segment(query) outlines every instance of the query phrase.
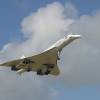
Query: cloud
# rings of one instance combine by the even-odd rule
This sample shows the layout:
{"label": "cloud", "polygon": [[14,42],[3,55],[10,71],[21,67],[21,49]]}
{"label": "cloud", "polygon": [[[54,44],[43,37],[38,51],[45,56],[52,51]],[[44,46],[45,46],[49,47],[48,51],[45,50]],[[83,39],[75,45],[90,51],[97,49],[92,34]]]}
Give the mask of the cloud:
{"label": "cloud", "polygon": [[[77,17],[78,12],[76,8],[73,4],[69,4],[63,5],[58,2],[54,2],[54,3],[46,5],[45,7],[40,8],[35,12],[31,13],[29,16],[25,17],[21,23],[21,27],[22,27],[21,31],[23,32],[23,36],[25,39],[23,42],[19,43],[9,43],[4,46],[0,52],[0,61],[2,62],[18,58],[23,55],[28,56],[33,55],[47,48],[59,39],[71,32],[76,34],[80,34],[84,37],[82,39],[74,42],[64,49],[61,54],[61,59],[60,64],[58,61],[60,67],[61,73],[58,77],[46,76],[48,77],[42,77],[36,76],[34,73],[32,76],[32,73],[28,74],[24,73],[21,77],[14,74],[14,72],[7,71],[0,73],[0,79],[3,83],[0,87],[2,91],[0,91],[0,93],[7,94],[6,96],[2,95],[0,95],[1,100],[2,99],[8,99],[6,98],[13,99],[24,99],[26,100],[30,98],[30,100],[34,98],[34,99],[38,100],[43,99],[43,100],[51,98],[51,96],[55,96],[59,94],[59,89],[57,92],[55,87],[57,82],[57,84],[61,84],[64,83],[66,87],[67,86],[77,86],[99,84],[100,82],[100,77],[99,79],[100,73],[99,63],[100,55],[100,45],[99,47],[100,38],[99,40],[100,34],[100,12],[94,13],[96,14],[86,15],[82,15],[79,17]],[[53,93],[49,92],[53,90]],[[3,85],[7,85],[6,87]],[[70,12],[72,11],[73,13]]]}
{"label": "cloud", "polygon": [[[4,55],[8,55],[9,59],[13,59],[17,57],[17,58],[21,56],[23,55],[21,54],[25,54],[26,56],[31,55],[34,53],[40,52],[41,51],[45,49],[51,45],[57,40],[61,38],[65,33],[67,31],[70,24],[74,22],[73,21],[72,19],[66,19],[66,14],[64,14],[65,8],[64,10],[64,6],[57,2],[53,2],[55,3],[49,4],[45,7],[40,8],[35,12],[31,13],[29,16],[25,17],[21,23],[21,24],[23,35],[26,39],[26,40],[20,43],[9,43],[3,47],[5,48],[2,49],[3,53],[0,55],[6,54]],[[44,42],[45,44],[45,45],[43,44]]]}
{"label": "cloud", "polygon": [[100,84],[100,69],[99,65],[100,65],[99,61],[100,57],[100,50],[99,52],[100,46],[99,47],[100,38],[99,40],[100,34],[100,27],[99,29],[100,21],[100,12],[97,12],[97,13],[90,15],[92,16],[86,15],[84,15],[80,16],[80,18],[74,21],[74,23],[70,26],[69,31],[70,32],[80,34],[82,34],[83,37],[82,40],[72,44],[70,48],[69,47],[64,50],[63,57],[63,63],[64,64],[60,65],[65,67],[61,68],[64,75],[62,75],[62,81],[64,78],[64,81],[70,85],[72,84],[77,85],[89,85]]}

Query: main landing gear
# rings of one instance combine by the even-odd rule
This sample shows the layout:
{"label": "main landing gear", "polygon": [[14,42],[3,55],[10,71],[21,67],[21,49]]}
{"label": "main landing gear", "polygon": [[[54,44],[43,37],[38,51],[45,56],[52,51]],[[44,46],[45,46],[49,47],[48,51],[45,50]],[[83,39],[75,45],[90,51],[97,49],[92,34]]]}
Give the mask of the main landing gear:
{"label": "main landing gear", "polygon": [[40,69],[37,71],[37,75],[46,75],[50,74],[50,70],[52,67],[53,69],[55,65],[53,64],[43,64],[45,67],[45,72],[44,69]]}

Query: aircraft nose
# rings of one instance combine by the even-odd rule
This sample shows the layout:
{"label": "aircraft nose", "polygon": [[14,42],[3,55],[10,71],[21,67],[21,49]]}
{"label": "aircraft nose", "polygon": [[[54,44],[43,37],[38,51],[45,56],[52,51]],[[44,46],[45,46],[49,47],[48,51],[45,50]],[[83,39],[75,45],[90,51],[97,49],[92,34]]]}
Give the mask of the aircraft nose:
{"label": "aircraft nose", "polygon": [[76,39],[81,38],[83,37],[80,35],[74,35],[74,36]]}

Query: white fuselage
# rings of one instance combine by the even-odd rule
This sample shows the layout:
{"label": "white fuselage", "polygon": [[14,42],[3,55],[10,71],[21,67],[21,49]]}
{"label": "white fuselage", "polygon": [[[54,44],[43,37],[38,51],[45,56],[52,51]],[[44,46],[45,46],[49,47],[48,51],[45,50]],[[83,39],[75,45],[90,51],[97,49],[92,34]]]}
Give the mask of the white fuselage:
{"label": "white fuselage", "polygon": [[47,50],[51,49],[55,47],[57,48],[60,53],[61,51],[64,47],[72,42],[72,41],[81,37],[80,35],[68,35],[68,36],[61,39],[55,43],[50,47],[47,49]]}

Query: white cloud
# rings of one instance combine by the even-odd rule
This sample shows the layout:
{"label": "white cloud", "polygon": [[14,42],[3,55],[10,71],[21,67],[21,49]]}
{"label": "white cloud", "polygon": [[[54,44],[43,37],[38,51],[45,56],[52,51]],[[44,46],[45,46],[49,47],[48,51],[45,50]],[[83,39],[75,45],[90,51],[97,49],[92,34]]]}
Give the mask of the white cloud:
{"label": "white cloud", "polygon": [[62,75],[62,81],[63,79],[67,82],[66,83],[73,85],[74,82],[74,85],[79,85],[86,84],[91,85],[96,84],[100,84],[100,73],[99,75],[100,70],[99,65],[100,65],[99,61],[100,57],[100,50],[99,52],[100,46],[99,47],[100,37],[100,27],[99,29],[100,23],[100,12],[99,12],[94,15],[94,14],[90,16],[88,15],[84,15],[80,16],[80,18],[76,20],[75,21],[70,27],[69,30],[69,32],[80,34],[84,35],[83,36],[82,40],[77,42],[80,42],[75,44],[73,43],[69,49],[69,47],[65,49],[63,54],[62,54],[64,58],[63,57],[63,62],[62,66],[64,66],[65,67],[61,68],[64,75]]}
{"label": "white cloud", "polygon": [[[28,99],[27,96],[31,99],[35,98],[35,100],[43,99],[49,99],[49,96],[53,95],[53,96],[57,93],[59,93],[55,90],[50,90],[54,92],[54,94],[48,95],[48,92],[50,88],[54,88],[53,83],[55,86],[55,83],[60,84],[64,83],[67,86],[73,86],[87,84],[85,85],[99,84],[100,82],[100,77],[99,79],[100,73],[99,63],[100,55],[100,45],[99,47],[100,38],[99,40],[100,34],[100,27],[99,29],[100,23],[100,12],[94,14],[90,16],[88,15],[83,15],[76,19],[72,19],[73,17],[76,17],[78,12],[75,6],[71,4],[64,6],[57,2],[53,2],[55,3],[49,4],[45,7],[40,8],[35,12],[31,13],[30,15],[23,19],[22,23],[21,23],[23,35],[26,39],[26,40],[20,43],[9,43],[3,47],[3,48],[0,52],[0,58],[1,62],[13,59],[18,58],[23,55],[23,54],[27,56],[32,55],[41,51],[47,48],[48,47],[57,40],[61,38],[69,32],[70,32],[83,35],[83,39],[82,40],[73,42],[71,45],[65,48],[61,55],[61,60],[59,65],[61,70],[61,75],[57,77],[47,76],[49,77],[39,77],[34,74],[24,74],[19,78],[13,72],[7,71],[3,73],[0,73],[0,80],[3,80],[4,83],[8,83],[8,85],[6,88],[2,83],[2,87],[0,86],[1,90],[0,93],[5,93],[9,95],[3,96],[5,95],[0,96],[0,98],[6,99],[8,98],[13,99],[18,98],[16,99],[20,99],[20,97],[26,97],[22,99]],[[70,11],[74,11],[74,15],[73,15]],[[70,19],[70,15],[74,16]],[[66,9],[67,7],[67,11],[66,13]],[[36,78],[35,80],[32,78]],[[8,90],[9,90],[9,94],[8,94]]]}
{"label": "white cloud", "polygon": [[66,19],[66,14],[64,14],[65,10],[64,6],[57,2],[53,2],[55,3],[49,4],[45,7],[40,8],[35,12],[32,13],[28,16],[24,18],[21,24],[23,35],[26,39],[26,41],[24,41],[21,43],[9,43],[9,47],[7,43],[6,47],[5,45],[2,51],[4,52],[0,55],[6,54],[4,55],[8,55],[9,59],[13,59],[17,57],[17,58],[23,55],[24,53],[27,57],[29,55],[33,55],[33,53],[36,53],[41,51],[47,48],[55,42],[56,40],[61,38],[68,31],[68,27],[72,24],[74,20],[70,19]]}

